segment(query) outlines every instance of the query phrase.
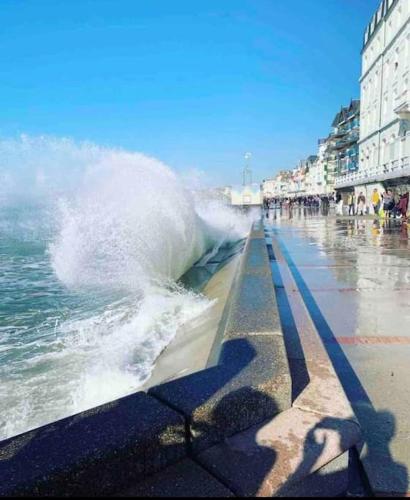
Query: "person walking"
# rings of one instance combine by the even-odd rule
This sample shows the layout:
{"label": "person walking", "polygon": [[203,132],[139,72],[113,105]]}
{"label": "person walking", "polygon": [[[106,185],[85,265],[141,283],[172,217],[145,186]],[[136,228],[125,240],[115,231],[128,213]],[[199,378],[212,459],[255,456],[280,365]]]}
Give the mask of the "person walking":
{"label": "person walking", "polygon": [[354,198],[354,194],[349,192],[348,199],[349,215],[355,215],[355,209]]}
{"label": "person walking", "polygon": [[372,196],[372,204],[374,209],[374,213],[377,215],[379,215],[379,213],[381,201],[380,195],[377,189],[378,188],[374,188]]}
{"label": "person walking", "polygon": [[386,215],[386,217],[390,217],[395,204],[394,203],[394,199],[393,194],[391,190],[387,190],[383,197],[383,208]]}
{"label": "person walking", "polygon": [[357,207],[358,205],[357,212],[358,216],[360,211],[360,215],[363,216],[365,208],[366,200],[364,195],[363,192],[360,192],[360,193],[357,200]]}
{"label": "person walking", "polygon": [[339,215],[343,215],[343,200],[342,195],[338,192],[336,196],[336,213]]}
{"label": "person walking", "polygon": [[407,222],[407,213],[409,201],[409,192],[405,192],[401,197],[399,203],[399,209],[402,216],[402,218],[403,222]]}

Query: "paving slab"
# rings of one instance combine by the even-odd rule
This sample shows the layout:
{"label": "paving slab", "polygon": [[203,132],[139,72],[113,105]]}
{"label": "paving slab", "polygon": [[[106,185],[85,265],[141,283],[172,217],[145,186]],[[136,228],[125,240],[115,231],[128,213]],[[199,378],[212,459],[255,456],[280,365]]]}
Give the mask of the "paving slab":
{"label": "paving slab", "polygon": [[[365,444],[361,452],[362,463],[372,480],[372,487],[379,492],[406,492],[410,489],[408,473],[408,465],[410,461],[410,421],[408,417],[408,413],[410,406],[410,385],[402,382],[409,379],[410,373],[408,360],[410,359],[410,345],[390,345],[369,345],[345,346],[344,349],[372,402],[371,408],[365,402],[358,400],[353,403],[354,410],[360,421],[365,422],[364,429]],[[384,470],[390,471],[386,474],[380,473]]]}
{"label": "paving slab", "polygon": [[410,449],[408,445],[410,438],[408,411],[410,403],[408,385],[410,378],[410,301],[410,247],[408,235],[401,224],[374,223],[370,220],[350,222],[323,218],[319,221],[308,218],[295,218],[290,221],[281,220],[281,227],[273,226],[273,230],[282,242],[291,261],[291,269],[302,278],[308,291],[305,295],[307,305],[340,377],[363,429],[364,445],[359,447],[363,464],[374,493],[404,495],[409,491]]}
{"label": "paving slab", "polygon": [[222,347],[219,365],[161,385],[151,388],[150,393],[183,414],[188,419],[192,450],[197,452],[207,447],[268,418],[291,407],[291,382],[283,339],[279,336],[270,336],[256,335],[250,337],[224,341]]}
{"label": "paving slab", "polygon": [[185,420],[178,414],[144,393],[138,393],[113,402],[56,422],[2,442],[0,446],[0,496],[14,495],[43,496],[71,496],[86,495],[95,496],[109,494],[122,487],[162,469],[186,456]]}
{"label": "paving slab", "polygon": [[232,300],[231,308],[224,334],[225,338],[233,338],[251,334],[265,334],[282,335],[279,314],[272,279],[271,270],[265,238],[258,238],[254,235],[258,233],[253,231],[247,243],[240,271],[240,276]]}
{"label": "paving slab", "polygon": [[403,332],[403,325],[410,325],[410,292],[392,290],[386,291],[363,290],[359,291],[351,291],[342,293],[322,291],[313,291],[312,294],[322,314],[335,336],[373,336],[377,335],[388,336],[398,336]]}
{"label": "paving slab", "polygon": [[359,274],[358,267],[360,264],[356,262],[356,265],[348,267],[343,266],[311,268],[307,267],[299,268],[299,272],[308,286],[313,290],[327,290],[334,291],[347,289],[348,290],[369,290],[377,292],[384,291],[388,292],[401,289],[410,292],[410,269],[402,267],[388,267],[377,265],[361,268]]}
{"label": "paving slab", "polygon": [[198,456],[198,460],[238,496],[279,496],[290,487],[344,453],[356,442],[360,433],[358,425],[349,420],[327,417],[293,408],[278,415],[273,419],[227,439],[223,443],[206,450]]}
{"label": "paving slab", "polygon": [[238,284],[238,291],[232,304],[231,310],[225,332],[225,338],[231,338],[240,337],[247,334],[263,334],[282,335],[282,331],[272,281],[270,274],[270,268],[268,268],[269,273],[262,276],[258,275],[248,275]]}
{"label": "paving slab", "polygon": [[179,497],[194,498],[198,497],[202,498],[213,497],[234,497],[233,493],[218,481],[204,469],[190,459],[186,459],[174,465],[137,484],[123,492],[115,494],[116,496],[123,497],[165,497],[170,498]]}
{"label": "paving slab", "polygon": [[301,481],[287,487],[285,486],[277,496],[282,497],[306,497],[315,498],[338,497],[345,497],[348,491],[349,485],[349,452],[344,453]]}

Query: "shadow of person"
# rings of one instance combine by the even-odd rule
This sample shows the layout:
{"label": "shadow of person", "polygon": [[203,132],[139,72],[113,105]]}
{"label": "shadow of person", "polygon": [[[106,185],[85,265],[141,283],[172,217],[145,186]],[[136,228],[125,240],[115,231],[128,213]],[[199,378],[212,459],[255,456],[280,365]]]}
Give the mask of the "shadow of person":
{"label": "shadow of person", "polygon": [[[280,497],[303,496],[337,496],[346,494],[348,489],[349,473],[348,469],[349,465],[347,454],[342,461],[340,457],[352,447],[351,428],[348,420],[332,417],[325,417],[309,431],[303,444],[303,457],[296,469],[286,482],[278,491],[276,495]],[[329,461],[333,463],[332,470],[323,472],[323,467],[328,466]]]}
{"label": "shadow of person", "polygon": [[[216,445],[204,451],[198,458],[200,463],[205,466],[208,470],[231,490],[236,496],[253,496],[257,494],[265,478],[275,465],[277,454],[274,448],[261,445],[257,439],[257,433],[263,422],[231,436],[227,436]],[[277,413],[276,404],[272,398],[256,389],[251,387],[245,387],[226,395],[215,408],[209,423],[200,427],[203,433],[213,433],[215,429],[224,429],[227,418],[236,420],[238,416],[234,413],[227,415],[226,408],[232,407],[236,401],[241,400],[254,409],[270,407],[273,413]]]}
{"label": "shadow of person", "polygon": [[[387,410],[377,411],[366,412],[365,442],[361,454],[361,460],[371,485],[372,490],[376,495],[381,493],[399,495],[408,493],[409,483],[409,476],[407,468],[404,464],[394,460],[391,450],[391,443],[396,434],[396,419],[392,412]],[[403,449],[406,445],[397,441],[395,447],[403,453]]]}
{"label": "shadow of person", "polygon": [[[396,433],[396,419],[390,411],[371,411],[371,428],[367,430],[366,445],[363,451],[361,460],[367,477],[361,477],[358,468],[362,466],[346,455],[344,460],[336,460],[333,467],[323,469],[330,448],[333,448],[332,457],[338,449],[341,451],[350,449],[349,432],[343,419],[327,417],[322,420],[309,431],[304,444],[303,460],[284,486],[278,491],[277,496],[324,496],[337,494],[342,495],[355,492],[368,493],[372,490],[374,494],[402,495],[408,492],[408,472],[406,466],[394,460],[390,448],[392,440]],[[306,479],[303,484],[298,483],[301,477],[306,477],[310,471],[314,470],[319,460],[325,460],[317,472]],[[337,434],[339,442],[335,444],[335,434]]]}
{"label": "shadow of person", "polygon": [[[199,461],[237,496],[320,496],[345,494],[348,486],[348,463],[346,454],[341,462],[339,459],[329,474],[312,474],[317,470],[341,455],[354,445],[358,431],[357,424],[345,419],[326,417],[319,421],[307,412],[304,420],[302,411],[294,428],[282,417],[264,422],[226,439],[221,443],[203,452],[199,457]],[[267,396],[254,389],[245,388],[241,397],[251,397],[255,404],[267,405]],[[218,406],[213,413],[212,425],[218,426],[226,417],[224,413],[224,405]]]}

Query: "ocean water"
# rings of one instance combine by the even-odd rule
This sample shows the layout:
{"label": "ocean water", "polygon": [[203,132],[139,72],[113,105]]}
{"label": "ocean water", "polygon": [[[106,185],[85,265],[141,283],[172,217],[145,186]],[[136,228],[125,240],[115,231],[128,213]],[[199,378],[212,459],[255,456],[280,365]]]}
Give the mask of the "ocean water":
{"label": "ocean water", "polygon": [[218,248],[245,236],[250,226],[251,218],[233,212],[218,201],[193,195],[171,169],[157,160],[137,153],[101,148],[95,145],[47,137],[34,138],[24,137],[0,142],[0,439],[9,437],[133,392],[149,377],[157,358],[183,323],[205,313],[212,304],[205,297],[183,288],[176,280],[196,262],[202,262]]}

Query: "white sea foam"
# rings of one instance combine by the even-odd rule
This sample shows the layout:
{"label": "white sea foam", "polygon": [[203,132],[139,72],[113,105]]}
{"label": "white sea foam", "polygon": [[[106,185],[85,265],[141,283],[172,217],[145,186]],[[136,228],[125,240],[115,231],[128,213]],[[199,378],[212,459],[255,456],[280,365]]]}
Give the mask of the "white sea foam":
{"label": "white sea foam", "polygon": [[[66,299],[64,312],[50,310],[49,315],[41,324],[29,324],[29,334],[12,333],[11,340],[0,332],[1,356],[4,350],[8,358],[0,367],[3,382],[0,388],[0,437],[6,437],[111,400],[135,391],[149,377],[158,356],[183,324],[204,313],[212,305],[206,298],[177,286],[175,281],[197,261],[204,263],[222,244],[245,237],[250,225],[250,218],[238,215],[218,201],[192,194],[176,174],[160,161],[138,153],[102,148],[92,144],[47,137],[33,138],[25,136],[19,139],[0,141],[0,177],[6,180],[0,188],[0,203],[20,202],[27,195],[32,204],[40,199],[44,207],[40,225],[47,226],[50,272],[66,290],[69,298],[76,294],[88,298],[84,305],[68,308]],[[25,264],[24,273],[45,271],[34,261]],[[20,232],[33,232],[35,215],[31,214],[30,225],[21,223]],[[42,283],[46,293],[55,294],[56,284],[47,291],[47,274]],[[22,312],[19,319],[21,324],[24,314],[30,316],[31,312]],[[40,297],[44,290],[36,290],[32,292]],[[15,286],[22,287],[22,276]]]}

